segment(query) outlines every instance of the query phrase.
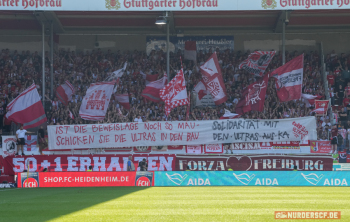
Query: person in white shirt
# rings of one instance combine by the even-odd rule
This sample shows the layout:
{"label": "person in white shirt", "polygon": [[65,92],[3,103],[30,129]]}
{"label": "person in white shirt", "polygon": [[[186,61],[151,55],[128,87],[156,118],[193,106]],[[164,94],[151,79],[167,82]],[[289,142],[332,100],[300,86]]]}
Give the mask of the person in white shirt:
{"label": "person in white shirt", "polygon": [[16,131],[17,147],[17,151],[16,155],[18,155],[20,149],[22,153],[22,155],[24,155],[23,148],[23,147],[25,144],[25,135],[28,131],[24,129],[23,130],[23,125],[21,125],[19,130]]}
{"label": "person in white shirt", "polygon": [[134,121],[135,122],[143,122],[141,116],[139,116],[135,118]]}

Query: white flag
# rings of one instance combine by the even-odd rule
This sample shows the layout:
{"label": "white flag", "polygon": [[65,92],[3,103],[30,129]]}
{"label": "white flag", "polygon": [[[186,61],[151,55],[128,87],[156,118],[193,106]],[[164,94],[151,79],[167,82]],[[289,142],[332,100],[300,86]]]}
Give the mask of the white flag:
{"label": "white flag", "polygon": [[83,118],[81,119],[98,121],[104,119],[108,108],[111,96],[113,92],[115,81],[111,81],[113,82],[103,82],[91,84],[84,97],[80,108],[79,115]]}

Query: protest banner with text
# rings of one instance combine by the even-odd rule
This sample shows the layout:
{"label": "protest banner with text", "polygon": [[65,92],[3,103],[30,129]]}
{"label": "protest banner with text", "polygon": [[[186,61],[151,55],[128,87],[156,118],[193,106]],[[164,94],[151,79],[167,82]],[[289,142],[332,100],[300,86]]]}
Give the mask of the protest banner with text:
{"label": "protest banner with text", "polygon": [[143,122],[103,124],[77,125],[60,125],[48,126],[49,149],[71,149],[94,148],[122,147],[180,145],[215,144],[239,142],[279,142],[290,141],[313,140],[317,140],[316,125],[316,121],[314,117],[305,117],[300,118],[265,120],[233,119],[201,121],[151,122]]}

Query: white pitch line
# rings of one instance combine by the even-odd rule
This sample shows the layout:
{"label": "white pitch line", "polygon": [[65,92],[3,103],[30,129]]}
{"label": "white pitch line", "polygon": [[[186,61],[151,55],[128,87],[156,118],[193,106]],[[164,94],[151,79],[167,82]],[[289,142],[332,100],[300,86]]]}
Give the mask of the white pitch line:
{"label": "white pitch line", "polygon": [[7,191],[16,190],[20,188],[13,188],[11,189],[0,190],[0,192],[3,191]]}

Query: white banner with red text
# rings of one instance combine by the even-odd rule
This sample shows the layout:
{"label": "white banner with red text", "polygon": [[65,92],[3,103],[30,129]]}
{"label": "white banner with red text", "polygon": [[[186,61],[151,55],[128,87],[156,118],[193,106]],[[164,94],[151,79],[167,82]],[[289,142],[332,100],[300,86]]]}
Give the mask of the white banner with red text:
{"label": "white banner with red text", "polygon": [[343,9],[349,9],[350,5],[348,0],[339,0],[335,1],[331,0],[318,0],[313,1],[309,0],[301,1],[279,0],[234,0],[236,1],[228,0],[154,0],[73,0],[2,0],[0,3],[0,10],[13,10],[58,11],[225,11],[248,10],[298,10]]}
{"label": "white banner with red text", "polygon": [[313,116],[309,117],[284,119],[264,120],[234,119],[199,121],[150,122],[143,122],[103,124],[77,125],[58,125],[48,126],[49,149],[72,149],[95,148],[122,147],[152,146],[181,145],[215,144],[245,142],[285,142],[290,141],[313,140],[317,140],[316,125],[316,120]]}

